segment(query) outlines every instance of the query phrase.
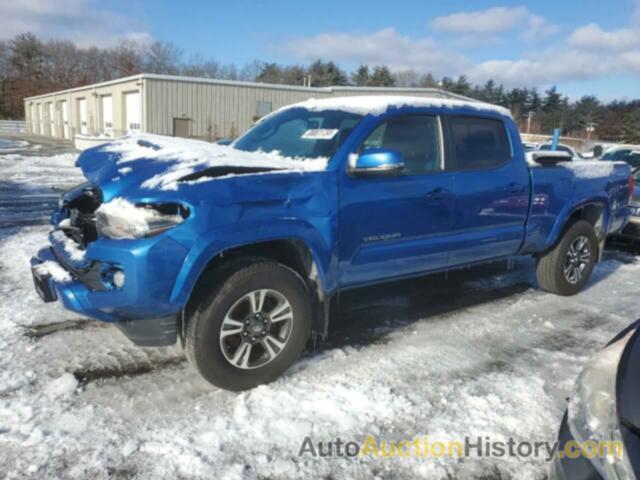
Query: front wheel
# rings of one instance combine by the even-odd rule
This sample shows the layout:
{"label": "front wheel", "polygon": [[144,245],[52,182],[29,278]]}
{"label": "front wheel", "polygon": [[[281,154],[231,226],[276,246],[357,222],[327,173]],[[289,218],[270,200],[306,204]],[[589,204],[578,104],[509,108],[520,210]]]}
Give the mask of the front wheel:
{"label": "front wheel", "polygon": [[595,231],[592,225],[584,221],[576,221],[566,231],[560,242],[550,251],[538,260],[536,271],[538,282],[543,290],[560,295],[567,296],[576,294],[582,290],[588,281],[593,271],[598,255],[598,242]]}
{"label": "front wheel", "polygon": [[198,305],[187,326],[186,348],[188,357],[205,379],[216,386],[230,390],[244,390],[275,380],[287,370],[303,350],[310,334],[313,310],[310,296],[302,279],[292,270],[280,264],[269,261],[260,262],[242,266],[218,281],[197,299]]}

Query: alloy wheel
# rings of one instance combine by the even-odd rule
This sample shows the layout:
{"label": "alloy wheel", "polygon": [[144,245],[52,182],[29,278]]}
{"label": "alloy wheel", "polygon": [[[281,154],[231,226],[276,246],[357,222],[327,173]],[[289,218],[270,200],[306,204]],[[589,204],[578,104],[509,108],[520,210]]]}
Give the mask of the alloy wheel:
{"label": "alloy wheel", "polygon": [[591,260],[591,250],[587,236],[580,236],[571,242],[571,243],[567,252],[564,267],[564,271],[565,279],[570,283],[575,285],[583,278],[584,274],[588,267]]}
{"label": "alloy wheel", "polygon": [[220,334],[220,344],[225,359],[234,366],[241,369],[251,369],[261,367],[273,361],[284,349],[291,334],[293,323],[293,311],[290,303],[282,293],[272,289],[262,289],[252,291],[244,295],[231,306],[227,312],[222,323]]}

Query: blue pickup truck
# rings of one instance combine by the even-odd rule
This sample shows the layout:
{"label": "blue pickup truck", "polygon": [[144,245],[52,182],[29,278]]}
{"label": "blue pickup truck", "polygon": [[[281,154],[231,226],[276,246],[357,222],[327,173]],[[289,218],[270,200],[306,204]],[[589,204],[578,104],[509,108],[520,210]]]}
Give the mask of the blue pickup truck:
{"label": "blue pickup truck", "polygon": [[89,181],[65,193],[52,219],[51,245],[31,259],[35,288],[46,302],[60,299],[68,310],[116,325],[135,343],[146,346],[171,345],[180,339],[190,360],[209,382],[226,389],[241,390],[272,381],[286,371],[304,349],[311,334],[327,335],[330,307],[339,291],[522,255],[536,257],[539,287],[562,296],[576,294],[585,286],[601,254],[606,236],[622,229],[628,221],[632,178],[627,165],[608,162],[573,162],[554,152],[531,152],[532,158],[525,156],[517,127],[507,110],[482,103],[422,98],[380,96],[311,100],[273,112],[230,145],[146,135],[128,137],[82,152],[77,162]]}

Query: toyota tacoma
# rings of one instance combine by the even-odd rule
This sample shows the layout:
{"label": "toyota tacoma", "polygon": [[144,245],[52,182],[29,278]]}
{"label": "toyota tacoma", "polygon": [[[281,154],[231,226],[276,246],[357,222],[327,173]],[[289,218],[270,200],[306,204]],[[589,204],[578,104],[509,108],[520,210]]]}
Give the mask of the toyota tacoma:
{"label": "toyota tacoma", "polygon": [[523,255],[535,256],[539,287],[559,295],[574,295],[583,289],[602,253],[606,236],[620,231],[628,223],[633,180],[628,165],[611,162],[578,162],[558,152],[524,152],[516,124],[507,110],[483,103],[439,99],[377,96],[311,100],[284,108],[265,117],[231,145],[142,134],[83,151],[77,161],[88,182],[65,193],[51,222],[50,244],[31,259],[35,288],[45,301],[61,300],[65,307],[80,314],[117,325],[134,343],[144,346],[172,345],[180,340],[191,362],[208,381],[224,389],[245,390],[280,377],[303,351],[311,334],[326,336],[331,308],[339,291]]}

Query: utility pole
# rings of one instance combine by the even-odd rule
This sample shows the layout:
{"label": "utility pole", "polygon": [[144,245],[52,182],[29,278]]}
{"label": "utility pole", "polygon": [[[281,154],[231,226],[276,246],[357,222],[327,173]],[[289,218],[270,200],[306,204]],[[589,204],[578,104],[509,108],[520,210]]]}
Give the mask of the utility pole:
{"label": "utility pole", "polygon": [[589,122],[586,124],[587,140],[589,141],[591,140],[591,136],[593,132],[594,132],[597,125],[597,124],[593,122]]}
{"label": "utility pole", "polygon": [[535,112],[533,111],[529,111],[526,116],[527,120],[527,135],[531,134],[530,133],[531,125],[532,120],[535,115]]}

